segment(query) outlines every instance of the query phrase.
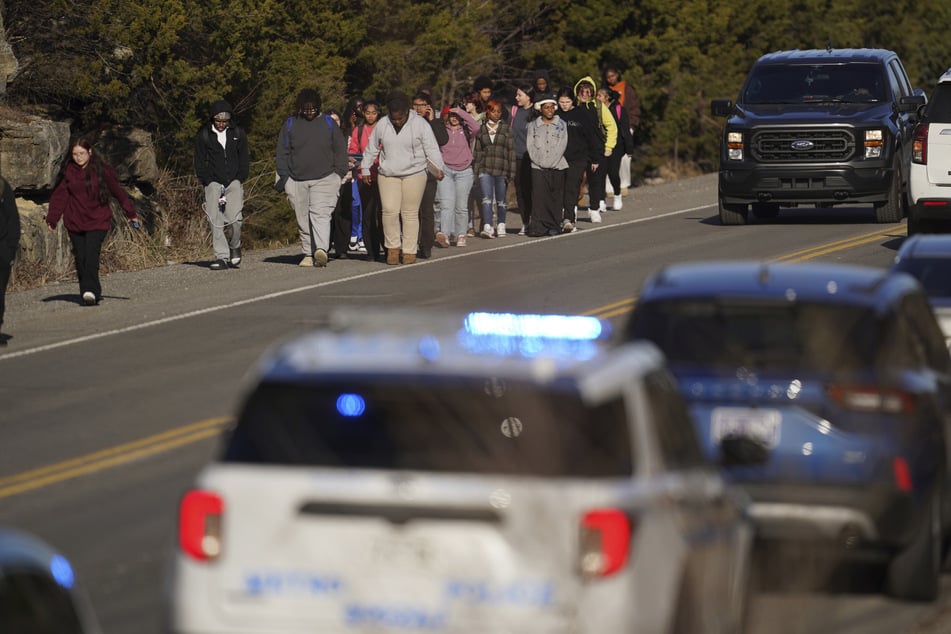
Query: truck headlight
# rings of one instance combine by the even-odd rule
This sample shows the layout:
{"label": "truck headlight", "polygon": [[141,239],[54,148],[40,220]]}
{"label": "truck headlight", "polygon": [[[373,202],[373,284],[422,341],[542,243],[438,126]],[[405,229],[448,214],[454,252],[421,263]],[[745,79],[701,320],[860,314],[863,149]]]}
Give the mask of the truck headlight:
{"label": "truck headlight", "polygon": [[727,132],[727,155],[729,160],[743,160],[744,156],[743,139],[743,134],[740,132]]}
{"label": "truck headlight", "polygon": [[864,144],[865,148],[865,158],[870,159],[881,158],[884,144],[884,132],[880,129],[874,129],[865,131],[865,140]]}

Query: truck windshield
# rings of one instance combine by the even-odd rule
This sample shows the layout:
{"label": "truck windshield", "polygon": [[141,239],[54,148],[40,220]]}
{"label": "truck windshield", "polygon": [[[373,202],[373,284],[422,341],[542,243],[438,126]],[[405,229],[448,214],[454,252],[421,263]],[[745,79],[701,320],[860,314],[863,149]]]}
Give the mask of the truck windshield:
{"label": "truck windshield", "polygon": [[861,63],[820,65],[766,64],[754,68],[744,88],[741,98],[741,104],[793,104],[823,102],[860,103],[880,102],[885,99],[884,79],[880,65]]}

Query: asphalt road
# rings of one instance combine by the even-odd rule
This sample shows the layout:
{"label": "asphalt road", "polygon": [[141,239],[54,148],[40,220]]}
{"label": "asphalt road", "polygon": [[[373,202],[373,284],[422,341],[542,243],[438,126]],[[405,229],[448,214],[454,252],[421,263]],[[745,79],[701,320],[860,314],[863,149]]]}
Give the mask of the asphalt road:
{"label": "asphalt road", "polygon": [[[260,354],[275,341],[316,324],[330,306],[348,305],[375,312],[408,305],[436,311],[477,309],[592,314],[623,321],[644,278],[663,264],[686,260],[738,258],[791,261],[812,259],[887,267],[905,234],[905,225],[874,225],[869,208],[784,211],[775,223],[721,228],[716,217],[716,176],[709,176],[631,190],[623,211],[607,213],[599,227],[582,221],[579,233],[551,238],[472,239],[467,247],[435,250],[433,259],[397,268],[358,260],[334,261],[325,269],[300,269],[297,249],[248,253],[240,270],[212,272],[203,261],[106,276],[103,281],[105,300],[99,307],[81,307],[75,282],[8,294],[5,331],[15,337],[0,353],[0,523],[32,531],[58,547],[73,560],[80,580],[86,584],[106,634],[156,634],[161,631],[160,611],[165,557],[172,541],[177,498],[203,463],[214,453],[220,430],[235,407],[244,373]],[[934,604],[902,604],[853,583],[825,592],[795,586],[765,591],[756,596],[752,612],[752,632],[951,633],[951,576],[947,576],[940,601]]]}

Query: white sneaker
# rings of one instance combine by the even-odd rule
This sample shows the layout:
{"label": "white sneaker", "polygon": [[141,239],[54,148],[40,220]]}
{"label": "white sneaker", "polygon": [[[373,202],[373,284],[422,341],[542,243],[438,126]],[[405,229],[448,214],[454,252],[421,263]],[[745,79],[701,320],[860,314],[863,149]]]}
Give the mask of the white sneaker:
{"label": "white sneaker", "polygon": [[527,231],[527,229],[525,225],[523,224],[518,233],[519,236],[525,236]]}
{"label": "white sneaker", "polygon": [[82,295],[83,302],[88,306],[93,306],[96,302],[96,298],[95,294],[90,291],[85,291]]}
{"label": "white sneaker", "polygon": [[358,248],[358,242],[356,237],[355,236],[351,236],[348,246],[348,250],[351,251],[356,251]]}
{"label": "white sneaker", "polygon": [[367,250],[365,244],[363,240],[358,240],[357,247],[357,251],[362,254],[366,254]]}
{"label": "white sneaker", "polygon": [[312,256],[305,256],[299,261],[299,266],[304,267],[314,267],[314,260]]}
{"label": "white sneaker", "polygon": [[595,209],[589,209],[589,218],[592,223],[601,223],[602,221],[601,215],[599,210]]}
{"label": "white sneaker", "polygon": [[603,213],[607,211],[606,202],[605,200],[601,200],[600,202],[599,200],[598,212]]}
{"label": "white sneaker", "polygon": [[499,223],[497,226],[497,237],[505,237],[506,235],[506,228],[505,223]]}
{"label": "white sneaker", "polygon": [[494,236],[493,230],[491,224],[485,223],[480,234],[482,238],[493,238]]}
{"label": "white sneaker", "polygon": [[615,195],[614,198],[613,205],[613,209],[616,210],[621,210],[622,208],[622,199],[621,195]]}
{"label": "white sneaker", "polygon": [[575,229],[574,225],[568,219],[564,219],[562,223],[561,230],[562,233],[574,233]]}

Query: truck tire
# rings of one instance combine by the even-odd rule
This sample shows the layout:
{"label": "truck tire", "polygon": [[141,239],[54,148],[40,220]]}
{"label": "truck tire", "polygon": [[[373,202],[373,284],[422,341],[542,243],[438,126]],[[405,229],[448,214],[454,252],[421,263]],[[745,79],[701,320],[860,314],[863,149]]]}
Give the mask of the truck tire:
{"label": "truck tire", "polygon": [[889,188],[888,197],[883,203],[877,203],[875,206],[875,218],[877,223],[895,223],[900,222],[904,215],[902,207],[902,203],[904,199],[902,175],[900,167],[896,161],[893,171],[894,175],[891,187]]}
{"label": "truck tire", "polygon": [[747,204],[734,204],[724,203],[721,198],[718,202],[719,219],[722,225],[745,225],[747,222]]}

